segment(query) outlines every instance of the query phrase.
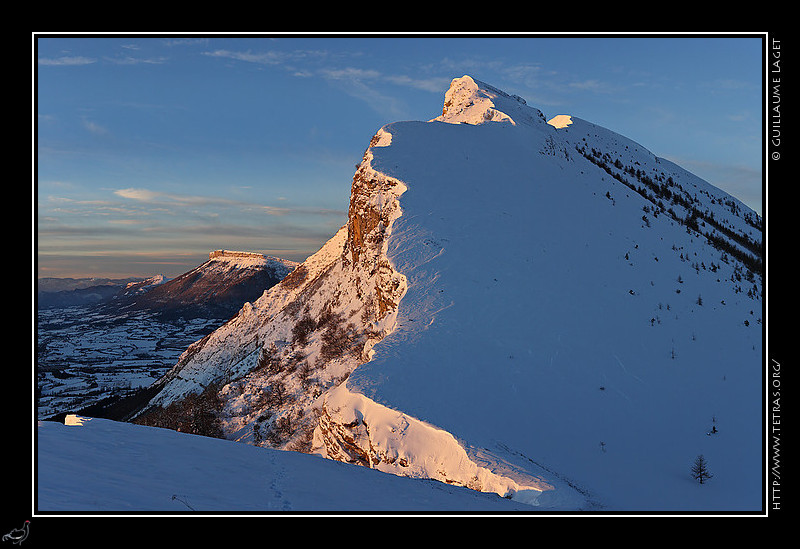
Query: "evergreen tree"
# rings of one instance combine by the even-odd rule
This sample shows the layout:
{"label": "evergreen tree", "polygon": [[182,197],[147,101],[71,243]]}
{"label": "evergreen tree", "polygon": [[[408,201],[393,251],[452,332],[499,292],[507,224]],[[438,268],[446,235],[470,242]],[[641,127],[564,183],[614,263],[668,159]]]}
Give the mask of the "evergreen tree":
{"label": "evergreen tree", "polygon": [[702,454],[698,455],[691,469],[692,477],[696,480],[701,484],[702,484],[707,480],[713,477],[713,474],[708,470],[707,463],[704,458]]}
{"label": "evergreen tree", "polygon": [[258,422],[257,422],[253,424],[253,429],[254,441],[255,445],[260,445],[262,441],[262,435],[260,430],[260,426]]}

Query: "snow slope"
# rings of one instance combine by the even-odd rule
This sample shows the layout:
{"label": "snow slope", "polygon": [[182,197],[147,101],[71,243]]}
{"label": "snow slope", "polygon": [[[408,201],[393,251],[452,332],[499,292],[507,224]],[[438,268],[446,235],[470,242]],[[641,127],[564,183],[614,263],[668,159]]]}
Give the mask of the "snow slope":
{"label": "snow slope", "polygon": [[309,455],[264,448],[166,430],[98,419],[69,417],[67,425],[51,422],[37,422],[38,447],[37,510],[43,514],[98,511],[176,513],[209,513],[234,510],[244,513],[265,513],[352,512],[356,513],[476,511],[498,513],[514,513],[531,507],[492,495],[431,481],[406,479]]}
{"label": "snow slope", "polygon": [[[348,223],[318,252],[211,335],[190,347],[171,371],[156,383],[161,390],[149,405],[164,406],[219,383],[224,437],[253,445],[298,450],[403,476],[430,479],[509,497],[533,510],[585,511],[758,511],[762,503],[762,283],[757,260],[747,255],[761,243],[760,219],[738,201],[621,135],[571,116],[548,124],[541,112],[517,98],[467,76],[453,80],[441,115],[429,121],[388,123],[375,134],[354,177]],[[690,478],[689,471],[697,454],[704,454],[715,477],[702,487]],[[346,335],[347,347],[331,352],[330,334]]]}

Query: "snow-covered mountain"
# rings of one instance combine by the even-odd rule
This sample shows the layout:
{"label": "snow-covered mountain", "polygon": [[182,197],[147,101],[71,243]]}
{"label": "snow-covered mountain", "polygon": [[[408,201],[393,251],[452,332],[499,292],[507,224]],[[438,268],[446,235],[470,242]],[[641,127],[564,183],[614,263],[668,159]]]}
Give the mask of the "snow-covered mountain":
{"label": "snow-covered mountain", "polygon": [[122,291],[118,294],[117,298],[133,298],[136,296],[141,295],[162,284],[163,284],[169,280],[162,274],[159,274],[142,280],[128,283]]}
{"label": "snow-covered mountain", "polygon": [[291,261],[257,253],[222,250],[210,252],[208,261],[181,275],[168,281],[161,275],[149,278],[141,282],[130,284],[108,304],[108,308],[122,312],[145,310],[158,313],[161,317],[170,318],[178,316],[189,317],[227,318],[236,313],[243,303],[256,297],[265,289],[275,284],[290,272],[297,264]]}
{"label": "snow-covered mountain", "polygon": [[37,279],[36,310],[81,306],[92,306],[100,304],[112,299],[127,288],[134,286],[144,285],[145,281],[139,278],[116,279],[100,278],[57,278],[48,277]]}
{"label": "snow-covered mountain", "polygon": [[[403,476],[430,479],[501,495],[536,509],[579,511],[756,511],[762,506],[762,219],[736,199],[621,135],[566,114],[548,120],[522,99],[466,76],[452,80],[441,115],[429,121],[392,122],[375,133],[353,177],[348,222],[318,251],[217,330],[188,348],[170,371],[153,385],[154,396],[133,421],[217,436],[254,445],[300,451]],[[689,476],[697,455],[704,455],[715,478],[701,486]]]}

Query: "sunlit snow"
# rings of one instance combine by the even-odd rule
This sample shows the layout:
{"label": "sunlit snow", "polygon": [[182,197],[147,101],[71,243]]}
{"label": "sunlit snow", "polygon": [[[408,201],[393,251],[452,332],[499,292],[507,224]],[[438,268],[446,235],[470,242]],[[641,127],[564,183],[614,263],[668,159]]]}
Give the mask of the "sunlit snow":
{"label": "sunlit snow", "polygon": [[567,127],[572,123],[571,116],[562,114],[554,117],[548,121],[548,125],[549,124],[558,129]]}

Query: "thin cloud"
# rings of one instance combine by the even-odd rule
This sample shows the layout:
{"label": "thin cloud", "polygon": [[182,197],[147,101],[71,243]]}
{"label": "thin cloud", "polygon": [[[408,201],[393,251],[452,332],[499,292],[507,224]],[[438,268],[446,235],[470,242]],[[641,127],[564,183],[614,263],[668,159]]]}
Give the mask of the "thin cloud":
{"label": "thin cloud", "polygon": [[129,65],[152,64],[163,64],[167,62],[168,58],[164,57],[148,58],[141,58],[129,56],[122,56],[120,57],[105,57],[104,60],[117,65]]}
{"label": "thin cloud", "polygon": [[285,215],[292,211],[287,208],[283,208],[270,206],[259,206],[260,209],[269,215]]}
{"label": "thin cloud", "polygon": [[386,117],[396,119],[403,118],[408,116],[407,108],[403,101],[379,89],[381,85],[404,86],[431,92],[439,93],[446,88],[450,80],[446,78],[419,79],[400,74],[385,74],[373,69],[363,69],[355,67],[333,68],[320,69],[316,74],[345,93],[364,102],[373,110]]}
{"label": "thin cloud", "polygon": [[99,135],[104,135],[108,134],[108,130],[100,125],[88,120],[83,120],[83,125],[85,129],[94,134]]}
{"label": "thin cloud", "polygon": [[171,38],[163,41],[163,45],[171,47],[172,46],[181,46],[206,45],[210,42],[208,38]]}
{"label": "thin cloud", "polygon": [[96,59],[80,56],[64,56],[57,58],[41,58],[37,59],[37,64],[47,66],[78,66],[91,64],[97,62]]}
{"label": "thin cloud", "polygon": [[114,194],[121,197],[144,202],[152,202],[163,193],[156,192],[147,190],[148,189],[139,189],[129,188],[127,189],[122,189],[114,191]]}
{"label": "thin cloud", "polygon": [[381,92],[371,83],[366,83],[362,78],[335,78],[331,80],[342,92],[366,103],[371,109],[385,117],[395,119],[407,117],[407,110],[404,106],[401,100]]}
{"label": "thin cloud", "polygon": [[616,87],[596,79],[587,79],[589,80],[578,81],[569,83],[568,86],[573,89],[584,91],[599,93],[614,93],[617,89]]}
{"label": "thin cloud", "polygon": [[242,52],[238,52],[227,50],[214,50],[216,51],[204,52],[202,54],[210,57],[225,58],[252,63],[261,64],[274,65],[279,64],[285,61],[285,57],[274,51],[260,53]]}
{"label": "thin cloud", "polygon": [[346,67],[337,69],[320,69],[317,74],[328,80],[346,81],[359,83],[363,84],[368,81],[381,82],[387,82],[396,85],[418,89],[435,93],[439,93],[449,85],[450,79],[443,77],[435,77],[423,79],[418,78],[414,78],[404,74],[385,74],[379,71],[371,69],[363,69],[355,67]]}
{"label": "thin cloud", "polygon": [[263,65],[279,65],[290,62],[296,62],[299,60],[312,58],[317,59],[328,56],[325,51],[317,50],[295,50],[286,52],[284,51],[271,50],[255,53],[249,50],[245,51],[235,51],[219,49],[218,50],[203,52],[204,56],[229,59]]}
{"label": "thin cloud", "polygon": [[[402,74],[384,74],[377,70],[360,68],[351,66],[336,68],[327,67],[319,69],[294,66],[301,61],[318,61],[336,56],[324,50],[302,50],[282,51],[272,50],[260,52],[219,49],[202,53],[206,56],[233,60],[264,65],[276,66],[281,65],[294,76],[306,78],[316,75],[330,81],[350,82],[366,86],[366,82],[376,82],[381,81],[397,85],[438,93],[449,84],[449,79],[441,77],[421,79]],[[353,93],[365,99],[368,103],[372,103],[377,92],[373,90],[362,89]]]}
{"label": "thin cloud", "polygon": [[[79,200],[60,196],[48,195],[46,198],[47,202],[55,204],[85,205],[94,206],[104,206],[112,204],[111,202],[104,200]],[[52,184],[58,186],[72,187],[74,185],[70,183],[52,182],[48,182],[48,184]]]}
{"label": "thin cloud", "polygon": [[224,198],[168,193],[141,188],[127,188],[114,191],[114,194],[120,197],[151,204],[158,204],[177,203],[187,205],[199,206],[208,205],[226,205],[243,206],[249,204]]}
{"label": "thin cloud", "polygon": [[138,219],[118,219],[114,220],[109,220],[108,223],[122,225],[140,225],[144,223],[144,220]]}
{"label": "thin cloud", "polygon": [[389,75],[384,78],[388,81],[392,83],[435,93],[440,93],[449,86],[450,79],[443,77],[437,77],[425,79],[419,79],[410,77],[406,75]]}
{"label": "thin cloud", "polygon": [[[97,63],[99,59],[82,56],[64,56],[56,58],[37,58],[37,64],[41,66],[83,66]],[[160,64],[167,63],[168,57],[136,57],[129,55],[122,55],[116,57],[106,56],[101,59],[105,62],[120,65]],[[122,47],[129,50],[135,50],[139,48],[132,45],[122,46]]]}
{"label": "thin cloud", "polygon": [[381,76],[380,72],[374,70],[351,67],[347,67],[339,69],[323,69],[319,71],[320,75],[327,79],[338,80],[356,81],[375,80]]}
{"label": "thin cloud", "polygon": [[168,193],[142,188],[115,189],[114,194],[122,198],[152,205],[172,206],[179,205],[196,207],[211,206],[227,206],[240,208],[245,211],[254,211],[264,213],[271,216],[283,216],[293,214],[331,216],[340,216],[347,213],[339,210],[323,208],[295,208],[279,207],[217,197]]}

